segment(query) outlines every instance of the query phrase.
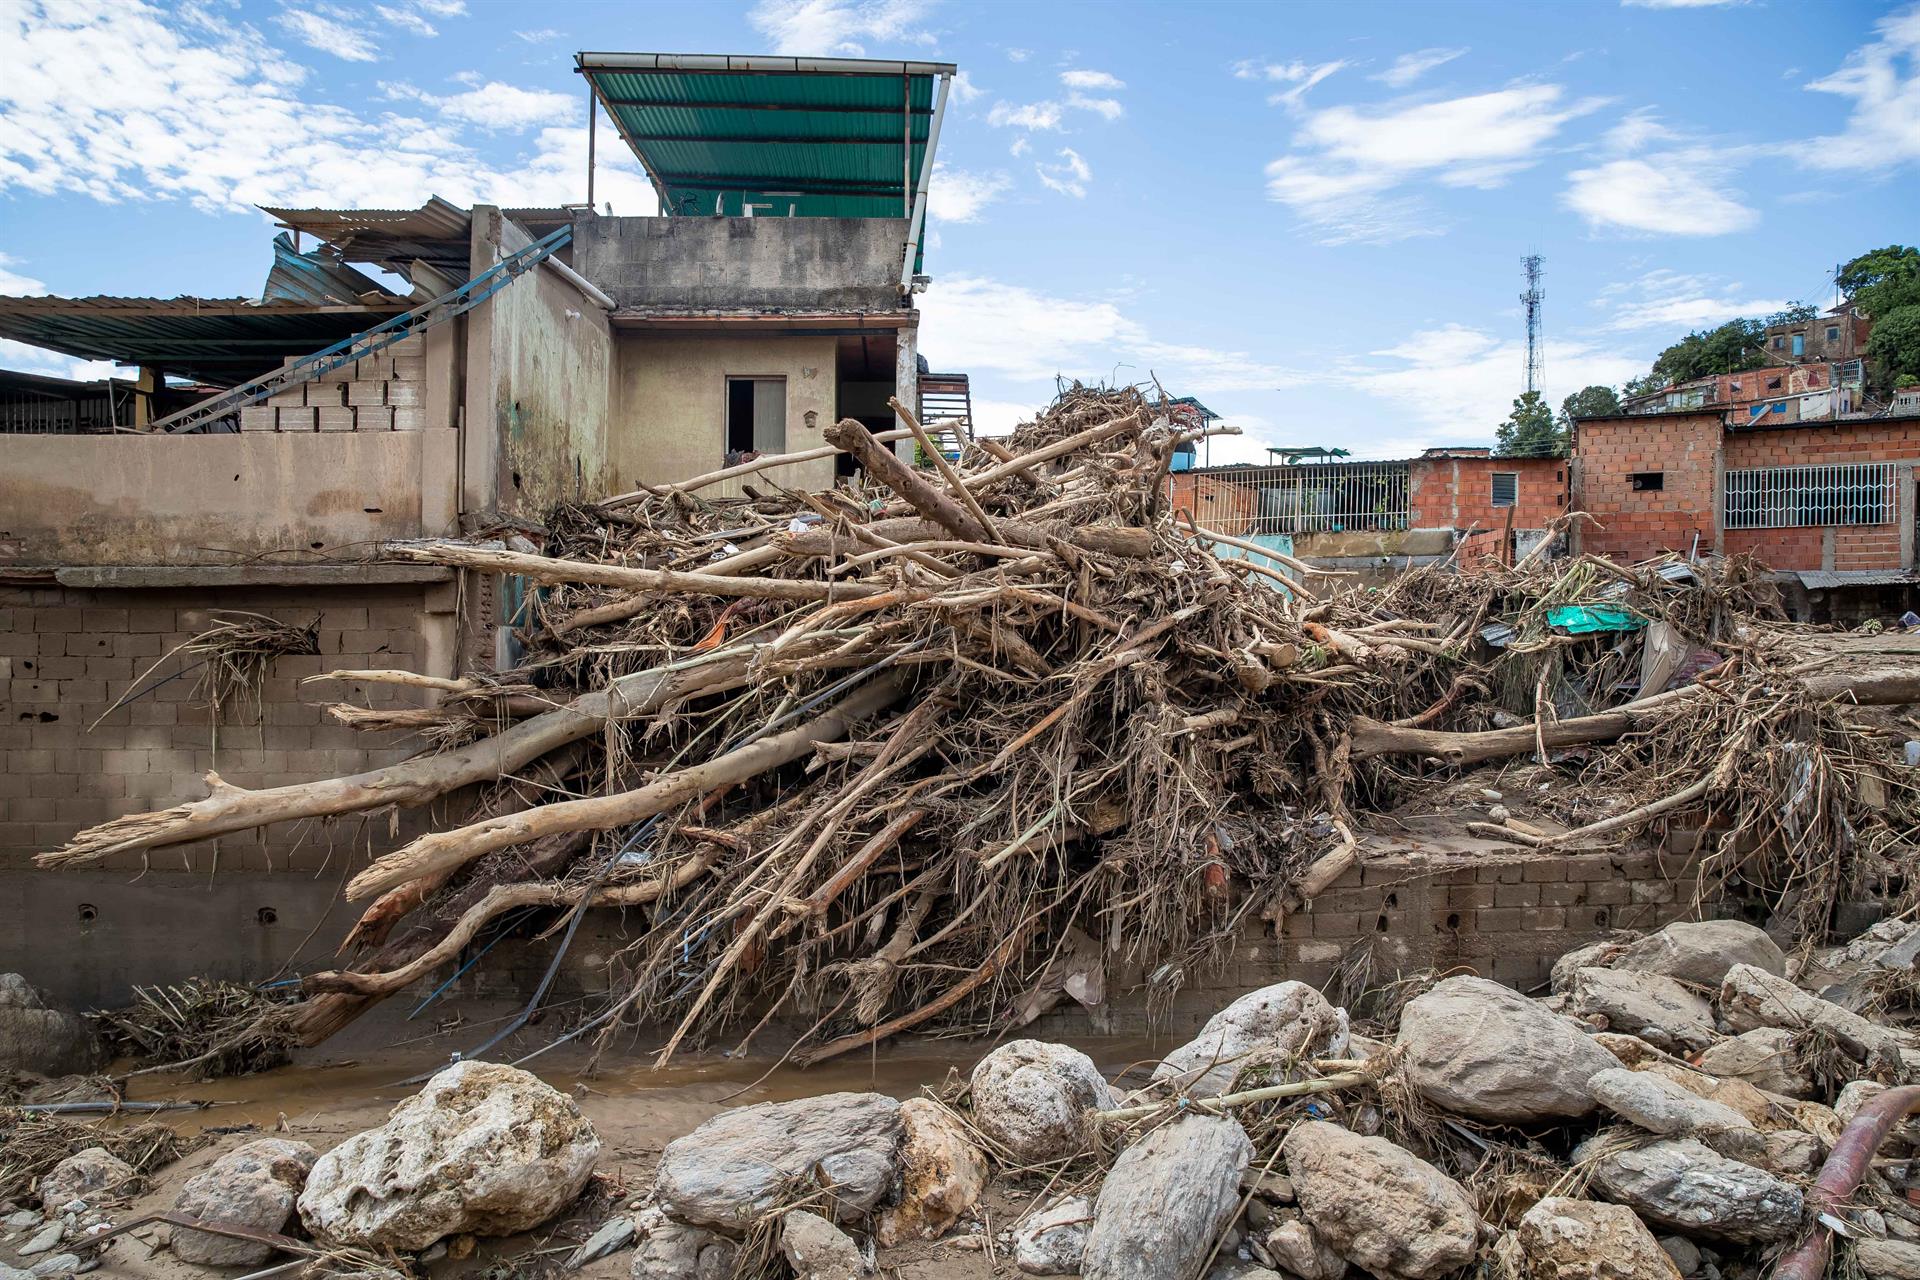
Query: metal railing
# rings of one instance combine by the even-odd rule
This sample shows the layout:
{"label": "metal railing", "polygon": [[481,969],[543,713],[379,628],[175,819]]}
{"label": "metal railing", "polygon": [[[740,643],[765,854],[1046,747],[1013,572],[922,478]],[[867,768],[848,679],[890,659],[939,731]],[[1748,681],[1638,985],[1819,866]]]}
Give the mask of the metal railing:
{"label": "metal railing", "polygon": [[1172,477],[1174,505],[1191,509],[1196,520],[1206,527],[1234,536],[1323,532],[1405,530],[1410,524],[1410,466],[1405,462],[1321,464],[1286,467],[1219,467],[1175,473]]}
{"label": "metal railing", "polygon": [[1729,529],[1759,529],[1814,526],[1876,525],[1892,522],[1895,510],[1894,467],[1889,463],[1859,463],[1728,470],[1725,474],[1725,527]]}

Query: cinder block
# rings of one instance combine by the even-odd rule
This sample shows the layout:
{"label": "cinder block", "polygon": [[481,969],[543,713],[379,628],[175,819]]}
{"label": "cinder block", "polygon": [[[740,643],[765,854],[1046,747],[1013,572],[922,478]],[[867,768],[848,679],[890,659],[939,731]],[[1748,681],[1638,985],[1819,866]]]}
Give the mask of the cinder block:
{"label": "cinder block", "polygon": [[356,410],[346,407],[324,407],[316,410],[318,430],[324,432],[350,432],[356,429]]}
{"label": "cinder block", "polygon": [[393,377],[393,359],[389,354],[364,357],[352,365],[353,376],[356,381],[385,381]]}
{"label": "cinder block", "polygon": [[395,382],[384,384],[387,403],[398,406],[415,406],[422,403],[421,384],[417,382]]}
{"label": "cinder block", "polygon": [[351,384],[339,382],[310,382],[305,385],[305,406],[317,408],[345,406],[346,402],[346,389]]}
{"label": "cinder block", "polygon": [[283,432],[311,432],[317,430],[317,408],[303,408],[283,407],[278,410],[278,429]]}
{"label": "cinder block", "polygon": [[418,382],[424,380],[424,358],[417,356],[404,356],[395,358],[391,362],[393,379],[402,382]]}
{"label": "cinder block", "polygon": [[393,429],[394,421],[394,411],[391,407],[381,406],[363,406],[355,409],[356,421],[356,430],[364,432],[369,431],[389,431]]}
{"label": "cinder block", "polygon": [[387,385],[385,381],[357,381],[347,385],[347,403],[355,407],[366,406],[380,406],[385,404]]}
{"label": "cinder block", "polygon": [[303,387],[296,386],[288,390],[272,394],[265,403],[276,408],[287,407],[297,408],[306,406],[305,391]]}
{"label": "cinder block", "polygon": [[239,414],[240,427],[242,431],[273,431],[277,429],[277,409],[270,403],[242,407]]}
{"label": "cinder block", "polygon": [[393,430],[420,430],[425,426],[424,411],[416,406],[401,406],[393,408]]}

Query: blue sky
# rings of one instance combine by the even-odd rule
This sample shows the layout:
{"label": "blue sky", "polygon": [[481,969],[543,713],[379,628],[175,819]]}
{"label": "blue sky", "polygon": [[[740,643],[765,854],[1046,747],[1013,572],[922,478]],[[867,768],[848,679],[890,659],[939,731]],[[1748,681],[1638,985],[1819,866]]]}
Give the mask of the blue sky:
{"label": "blue sky", "polygon": [[[1799,301],[1830,302],[1832,266],[1864,249],[1920,236],[1920,4],[1566,0],[1550,3],[1153,4],[867,0],[510,5],[482,0],[246,0],[171,6],[64,0],[0,7],[0,292],[257,295],[270,260],[270,226],[252,203],[411,207],[432,192],[460,202],[559,203],[584,197],[585,96],[570,60],[574,50],[813,53],[954,60],[966,73],[944,133],[935,185],[922,346],[935,366],[972,372],[981,422],[1002,429],[1051,395],[1054,376],[1163,382],[1172,392],[1198,395],[1246,433],[1215,445],[1214,461],[1257,457],[1265,444],[1340,445],[1368,457],[1489,439],[1522,380],[1521,256],[1546,256],[1547,393],[1625,380],[1686,329]],[[599,194],[620,213],[651,212],[651,194],[603,126]],[[0,342],[0,364],[66,373],[77,363]]]}

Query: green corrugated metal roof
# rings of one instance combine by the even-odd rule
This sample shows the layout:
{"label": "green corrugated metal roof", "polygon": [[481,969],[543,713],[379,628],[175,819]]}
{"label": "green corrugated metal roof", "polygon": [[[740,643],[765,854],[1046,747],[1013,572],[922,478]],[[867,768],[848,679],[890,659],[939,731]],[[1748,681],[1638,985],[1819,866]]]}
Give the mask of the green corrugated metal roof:
{"label": "green corrugated metal roof", "polygon": [[599,102],[651,177],[667,214],[739,216],[750,202],[773,216],[907,217],[928,149],[938,78],[954,74],[952,64],[779,57],[580,53],[576,61]]}

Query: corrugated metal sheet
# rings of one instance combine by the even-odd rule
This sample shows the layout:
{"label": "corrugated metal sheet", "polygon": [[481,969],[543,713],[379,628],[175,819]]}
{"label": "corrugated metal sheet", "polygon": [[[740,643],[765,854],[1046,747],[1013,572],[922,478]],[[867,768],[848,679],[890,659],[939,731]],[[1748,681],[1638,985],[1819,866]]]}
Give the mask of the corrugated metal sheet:
{"label": "corrugated metal sheet", "polygon": [[[301,209],[259,206],[280,224],[327,242],[350,261],[373,263],[402,274],[410,261],[423,261],[464,281],[470,268],[470,211],[434,195],[418,209]],[[571,211],[557,208],[511,208],[502,211],[536,237],[572,220]]]}
{"label": "corrugated metal sheet", "polygon": [[1880,570],[1804,570],[1792,571],[1806,589],[1821,590],[1852,586],[1908,585],[1920,584],[1920,572],[1903,569]]}
{"label": "corrugated metal sheet", "polygon": [[282,232],[273,239],[275,259],[262,294],[263,302],[289,301],[317,305],[354,305],[371,295],[374,301],[398,298],[373,280],[320,250],[305,254],[295,251],[289,234]]}
{"label": "corrugated metal sheet", "polygon": [[602,105],[661,193],[664,213],[739,216],[749,205],[774,216],[905,217],[926,156],[937,74],[953,70],[944,64],[778,59],[703,59],[582,53],[576,59]]}

